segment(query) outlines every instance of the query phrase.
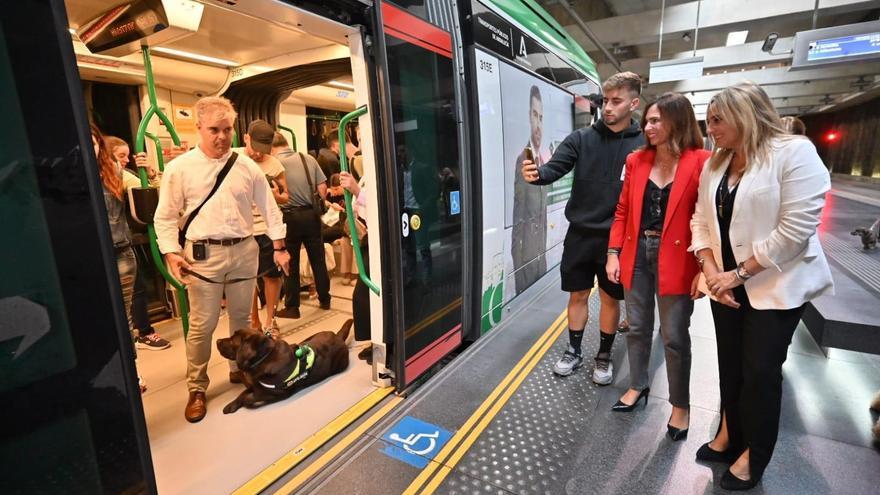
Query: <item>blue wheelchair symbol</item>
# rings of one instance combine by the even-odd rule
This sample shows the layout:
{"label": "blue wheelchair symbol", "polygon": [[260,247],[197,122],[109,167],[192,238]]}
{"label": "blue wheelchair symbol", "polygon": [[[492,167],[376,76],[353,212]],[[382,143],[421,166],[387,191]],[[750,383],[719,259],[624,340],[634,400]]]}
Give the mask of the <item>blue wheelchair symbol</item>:
{"label": "blue wheelchair symbol", "polygon": [[450,199],[449,203],[450,207],[450,215],[455,215],[460,214],[461,210],[460,199],[460,191],[452,191],[448,194],[450,194]]}
{"label": "blue wheelchair symbol", "polygon": [[381,451],[389,456],[419,468],[424,468],[428,463],[439,451],[451,437],[451,433],[444,429],[409,416],[404,417],[381,438],[389,444]]}

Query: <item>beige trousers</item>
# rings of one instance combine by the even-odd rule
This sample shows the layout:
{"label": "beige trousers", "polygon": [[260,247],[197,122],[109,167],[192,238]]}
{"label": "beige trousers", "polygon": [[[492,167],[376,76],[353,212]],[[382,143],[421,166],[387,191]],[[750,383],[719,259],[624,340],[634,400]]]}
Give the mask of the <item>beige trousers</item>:
{"label": "beige trousers", "polygon": [[[187,278],[190,309],[189,330],[186,342],[187,368],[187,382],[189,391],[206,391],[209,384],[207,370],[213,346],[213,334],[219,319],[221,308],[221,300],[225,291],[230,335],[239,329],[250,328],[250,316],[251,302],[255,286],[255,279],[229,284],[212,284],[191,276]],[[207,245],[207,259],[203,261],[192,261],[192,243],[188,240],[185,247],[185,257],[191,265],[193,270],[215,282],[237,278],[256,277],[258,268],[258,244],[252,237],[232,246]],[[235,363],[230,360],[230,369],[235,371]]]}

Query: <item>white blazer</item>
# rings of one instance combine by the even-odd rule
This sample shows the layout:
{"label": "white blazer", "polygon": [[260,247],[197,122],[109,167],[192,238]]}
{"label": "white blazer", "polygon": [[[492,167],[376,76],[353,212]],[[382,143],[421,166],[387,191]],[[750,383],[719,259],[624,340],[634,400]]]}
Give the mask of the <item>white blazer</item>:
{"label": "white blazer", "polygon": [[[753,256],[766,269],[745,282],[744,286],[752,307],[756,309],[791,309],[821,295],[834,292],[831,273],[817,235],[817,229],[825,202],[825,194],[830,188],[830,175],[811,142],[803,137],[782,137],[771,140],[768,161],[752,163],[741,180],[736,193],[729,233],[733,253],[737,262],[742,262]],[[720,230],[716,210],[716,192],[728,163],[714,169],[706,165],[701,174],[697,204],[691,221],[692,243],[689,250],[694,252],[711,247],[716,262],[721,269],[722,263]],[[701,288],[705,293],[705,279],[701,276]]]}

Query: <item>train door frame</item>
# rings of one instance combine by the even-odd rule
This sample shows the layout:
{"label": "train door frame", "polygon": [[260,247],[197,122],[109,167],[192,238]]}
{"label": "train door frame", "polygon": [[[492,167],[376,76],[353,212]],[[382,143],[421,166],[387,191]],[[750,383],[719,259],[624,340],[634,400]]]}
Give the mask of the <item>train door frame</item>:
{"label": "train door frame", "polygon": [[[460,190],[463,197],[472,197],[472,188],[468,169],[469,155],[466,151],[467,134],[463,127],[465,105],[461,65],[460,41],[457,21],[450,31],[440,27],[390,2],[382,0],[373,4],[373,30],[375,37],[376,78],[381,114],[387,117],[381,127],[384,150],[381,168],[385,179],[378,197],[384,213],[383,235],[390,245],[383,252],[383,269],[394,276],[385,279],[383,290],[387,297],[382,300],[392,323],[393,364],[396,388],[399,394],[420,383],[423,377],[430,376],[422,362],[414,377],[407,377],[406,331],[403,268],[403,253],[400,247],[391,248],[392,243],[399,243],[404,231],[399,207],[401,184],[398,175],[395,129],[393,120],[390,67],[386,38],[387,34],[384,7],[392,8],[396,15],[403,14],[429,26],[429,30],[438,30],[449,36],[450,46],[448,57],[453,67],[456,137],[458,141],[457,157],[461,179]],[[462,220],[461,231],[462,239],[460,264],[462,269],[460,324],[422,349],[433,348],[428,370],[460,346],[474,321],[471,316],[473,304],[468,278],[473,266],[471,246],[463,240],[473,237],[473,223]],[[392,33],[395,38],[416,46],[441,53],[404,30],[400,30],[409,40]],[[461,201],[461,209],[473,207],[468,198]],[[411,357],[409,361],[416,361],[422,358]]]}

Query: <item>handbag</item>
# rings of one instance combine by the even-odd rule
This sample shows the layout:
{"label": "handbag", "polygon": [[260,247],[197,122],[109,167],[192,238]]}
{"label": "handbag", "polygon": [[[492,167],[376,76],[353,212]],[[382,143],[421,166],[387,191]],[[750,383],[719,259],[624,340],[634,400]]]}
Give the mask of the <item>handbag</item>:
{"label": "handbag", "polygon": [[[365,224],[354,214],[354,222],[358,241],[362,242],[365,237],[367,233],[367,229]],[[343,229],[344,233],[347,237],[352,238],[349,222],[347,218],[343,223]]]}
{"label": "handbag", "polygon": [[213,188],[201,203],[189,216],[183,226],[179,231],[178,240],[180,246],[184,248],[186,240],[186,234],[189,227],[201,209],[219,188],[226,176],[227,176],[238,156],[237,152],[233,152],[222,169],[221,169],[216,178]]}
{"label": "handbag", "polygon": [[[312,192],[311,193],[312,207],[316,215],[320,218],[327,210],[324,200],[313,183],[308,171],[308,168],[306,164],[306,160],[302,152],[299,153],[307,181]],[[316,173],[315,175],[315,183],[317,180]]]}

